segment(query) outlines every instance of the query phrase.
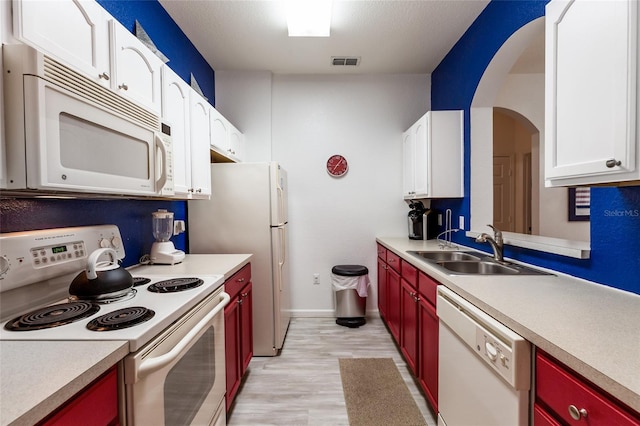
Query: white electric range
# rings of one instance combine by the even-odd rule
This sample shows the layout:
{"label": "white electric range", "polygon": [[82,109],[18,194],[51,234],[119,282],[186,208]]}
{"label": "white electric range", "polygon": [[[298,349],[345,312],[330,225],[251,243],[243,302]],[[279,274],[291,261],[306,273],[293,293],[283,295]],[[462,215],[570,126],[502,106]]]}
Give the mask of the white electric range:
{"label": "white electric range", "polygon": [[[88,255],[97,248],[110,247],[117,251],[119,260],[125,256],[119,229],[111,224],[106,226],[82,227],[0,234],[1,255],[0,260],[0,283],[1,303],[12,306],[2,306],[2,323],[0,327],[0,340],[128,340],[131,353],[137,350],[223,284],[223,276],[214,274],[196,276],[162,275],[134,276],[134,286],[126,297],[107,303],[96,303],[92,301],[69,300],[66,292],[72,278],[84,268]],[[115,323],[121,317],[124,323],[138,319],[140,323],[123,328]],[[86,326],[101,317],[97,328],[101,331],[94,331]],[[70,322],[63,325],[46,327],[50,317],[56,324],[64,323],[67,318]],[[183,291],[167,292],[167,288],[174,290],[182,284],[189,288]],[[159,292],[149,291],[158,283],[162,284]],[[8,324],[17,324],[16,328],[9,331]],[[53,297],[48,300],[45,293],[49,293]],[[74,321],[73,317],[87,315]],[[72,275],[65,274],[71,270]]]}
{"label": "white electric range", "polygon": [[85,299],[69,298],[68,289],[73,278],[85,269],[88,255],[101,247],[115,250],[117,259],[125,258],[120,230],[114,225],[99,226],[67,228],[0,234],[0,341],[28,340],[33,341],[128,341],[130,354],[119,363],[119,386],[125,402],[121,407],[120,418],[124,424],[151,425],[176,424],[186,425],[225,424],[225,378],[224,309],[230,299],[223,286],[224,276],[220,274],[156,274],[141,276],[133,270],[134,285],[119,298],[112,299],[95,298]]}

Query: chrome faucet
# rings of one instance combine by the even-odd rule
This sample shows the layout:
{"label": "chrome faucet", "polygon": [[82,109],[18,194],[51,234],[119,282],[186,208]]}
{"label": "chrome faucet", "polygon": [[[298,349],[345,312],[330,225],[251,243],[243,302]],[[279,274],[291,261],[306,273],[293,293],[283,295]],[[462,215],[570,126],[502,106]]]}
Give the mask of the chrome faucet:
{"label": "chrome faucet", "polygon": [[475,242],[488,242],[491,246],[493,250],[494,254],[494,259],[499,262],[503,262],[503,239],[502,232],[493,226],[489,224],[486,225],[493,229],[494,233],[494,238],[484,232],[476,238]]}

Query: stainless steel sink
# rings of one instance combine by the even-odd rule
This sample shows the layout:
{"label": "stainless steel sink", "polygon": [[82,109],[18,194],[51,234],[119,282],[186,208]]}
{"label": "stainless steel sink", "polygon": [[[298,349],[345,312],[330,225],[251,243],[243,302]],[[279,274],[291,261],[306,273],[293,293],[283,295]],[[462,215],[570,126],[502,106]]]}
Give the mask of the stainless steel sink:
{"label": "stainless steel sink", "polygon": [[415,256],[431,261],[439,262],[440,261],[465,261],[472,260],[479,261],[480,257],[470,253],[471,252],[455,251],[409,251],[409,253]]}
{"label": "stainless steel sink", "polygon": [[480,253],[465,251],[408,251],[408,253],[421,259],[440,269],[444,272],[451,275],[552,275],[546,272],[520,265],[506,262],[499,262],[488,256],[484,256]]}
{"label": "stainless steel sink", "polygon": [[437,262],[443,268],[456,273],[467,274],[479,274],[486,275],[505,274],[510,275],[519,274],[519,271],[510,267],[498,263],[493,261],[450,261],[446,262]]}

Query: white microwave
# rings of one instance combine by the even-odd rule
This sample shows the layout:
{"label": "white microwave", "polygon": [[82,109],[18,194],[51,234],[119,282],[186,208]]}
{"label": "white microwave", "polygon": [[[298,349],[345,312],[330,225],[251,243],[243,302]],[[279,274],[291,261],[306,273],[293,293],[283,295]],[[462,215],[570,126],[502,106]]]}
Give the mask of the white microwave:
{"label": "white microwave", "polygon": [[3,50],[7,189],[22,191],[68,192],[132,196],[169,196],[173,194],[173,153],[169,126],[163,125],[157,115],[111,91],[45,54],[25,45],[4,45]]}

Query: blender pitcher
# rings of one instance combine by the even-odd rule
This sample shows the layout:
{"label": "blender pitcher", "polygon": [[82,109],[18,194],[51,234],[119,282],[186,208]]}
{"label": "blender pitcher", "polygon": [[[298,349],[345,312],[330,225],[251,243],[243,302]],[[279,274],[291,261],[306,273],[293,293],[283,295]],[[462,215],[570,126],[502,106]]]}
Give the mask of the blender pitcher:
{"label": "blender pitcher", "polygon": [[153,235],[156,240],[151,247],[150,260],[152,264],[168,264],[172,265],[180,262],[185,258],[185,253],[180,250],[176,250],[174,244],[169,240],[174,234],[174,227],[173,212],[169,212],[164,209],[160,209],[152,214]]}

